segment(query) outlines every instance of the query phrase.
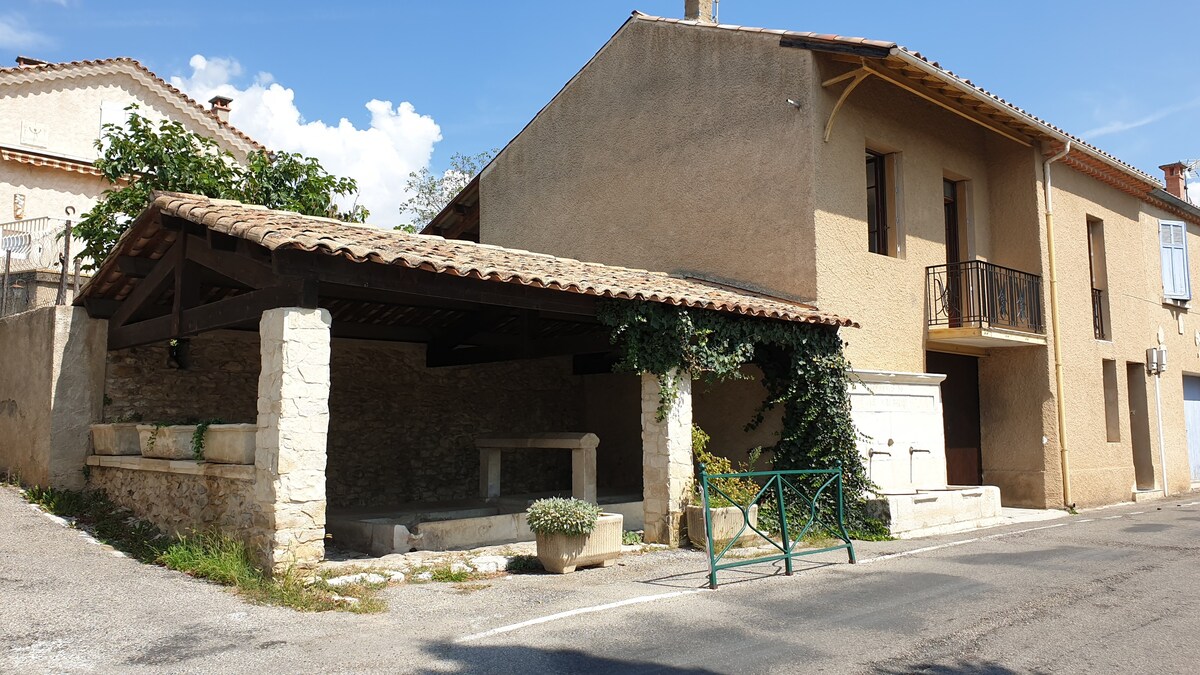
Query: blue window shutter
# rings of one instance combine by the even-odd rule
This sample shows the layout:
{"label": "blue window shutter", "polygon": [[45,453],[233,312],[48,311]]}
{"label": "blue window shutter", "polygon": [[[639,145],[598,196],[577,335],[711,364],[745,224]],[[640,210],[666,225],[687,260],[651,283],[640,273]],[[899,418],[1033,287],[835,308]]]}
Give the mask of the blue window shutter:
{"label": "blue window shutter", "polygon": [[1169,299],[1190,300],[1190,277],[1188,264],[1186,227],[1184,223],[1179,221],[1160,221],[1160,247],[1164,296]]}

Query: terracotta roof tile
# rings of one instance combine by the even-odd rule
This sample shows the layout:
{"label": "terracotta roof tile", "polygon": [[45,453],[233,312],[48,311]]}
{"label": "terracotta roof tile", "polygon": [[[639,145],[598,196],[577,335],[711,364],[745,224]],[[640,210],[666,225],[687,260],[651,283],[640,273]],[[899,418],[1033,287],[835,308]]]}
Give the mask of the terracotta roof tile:
{"label": "terracotta roof tile", "polygon": [[116,263],[118,256],[150,251],[146,230],[154,219],[147,215],[155,211],[205,225],[211,230],[256,242],[271,250],[297,249],[346,258],[359,263],[393,265],[435,273],[610,298],[643,300],[765,318],[837,326],[858,326],[854,321],[819,311],[811,305],[758,294],[693,279],[685,279],[658,272],[592,263],[504,247],[400,232],[186,194],[158,192],[150,208],[129,229],[81,295],[103,297],[118,293],[126,284]]}

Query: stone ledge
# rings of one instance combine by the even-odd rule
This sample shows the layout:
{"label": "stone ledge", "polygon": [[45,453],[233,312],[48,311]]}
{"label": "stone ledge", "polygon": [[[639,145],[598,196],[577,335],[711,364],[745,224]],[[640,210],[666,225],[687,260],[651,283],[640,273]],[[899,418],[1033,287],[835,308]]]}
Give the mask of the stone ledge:
{"label": "stone ledge", "polygon": [[109,456],[91,455],[86,458],[87,466],[94,466],[187,475],[209,476],[231,480],[253,482],[255,477],[255,467],[251,465],[216,464],[191,460],[174,460],[158,459],[135,456]]}

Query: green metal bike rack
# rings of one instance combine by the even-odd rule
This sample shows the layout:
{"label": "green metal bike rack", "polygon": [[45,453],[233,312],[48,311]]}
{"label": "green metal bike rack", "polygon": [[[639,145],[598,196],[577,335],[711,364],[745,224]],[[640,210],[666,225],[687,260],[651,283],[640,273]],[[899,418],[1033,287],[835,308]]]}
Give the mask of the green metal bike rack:
{"label": "green metal bike rack", "polygon": [[[709,561],[709,584],[711,589],[718,589],[717,572],[726,569],[783,560],[786,575],[793,575],[793,558],[846,549],[851,563],[856,563],[856,555],[844,521],[844,497],[842,477],[842,467],[840,463],[836,469],[819,469],[747,472],[722,474],[707,474],[704,464],[700,464],[700,479],[705,518],[706,544]],[[836,489],[836,531],[826,528],[831,534],[835,534],[844,542],[839,545],[818,549],[795,551],[796,546],[816,524],[824,525],[818,518],[818,502],[822,494],[832,486]],[[721,495],[742,512],[743,525],[718,554],[714,549],[714,544],[710,502],[710,489]],[[809,516],[801,531],[793,538],[789,535],[785,488],[805,497],[805,492],[788,480],[800,476],[828,476],[808,499]],[[778,506],[780,541],[776,541],[750,522],[749,507],[768,494],[775,499]],[[724,557],[742,537],[748,527],[780,552],[760,557],[721,562]],[[762,486],[750,504],[740,505],[710,482],[714,480],[740,478],[762,481]]]}

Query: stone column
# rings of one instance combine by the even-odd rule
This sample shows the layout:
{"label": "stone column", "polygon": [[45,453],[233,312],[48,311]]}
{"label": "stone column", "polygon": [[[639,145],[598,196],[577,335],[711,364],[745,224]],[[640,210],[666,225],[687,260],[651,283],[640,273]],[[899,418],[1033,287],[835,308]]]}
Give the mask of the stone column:
{"label": "stone column", "polygon": [[280,308],[265,311],[260,324],[261,358],[258,403],[258,427],[256,435],[254,539],[265,569],[272,572],[311,568],[324,557],[326,493],[325,489],[326,445],[329,416],[330,313],[323,309]]}
{"label": "stone column", "polygon": [[678,396],[662,421],[657,419],[660,396],[660,385],[656,376],[644,374],[642,378],[641,416],[643,452],[644,540],[649,543],[662,543],[677,547],[681,542],[681,532],[685,506],[694,478],[691,439],[692,416],[691,381],[688,376],[678,376],[675,381]]}

